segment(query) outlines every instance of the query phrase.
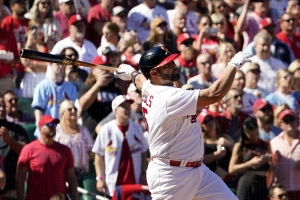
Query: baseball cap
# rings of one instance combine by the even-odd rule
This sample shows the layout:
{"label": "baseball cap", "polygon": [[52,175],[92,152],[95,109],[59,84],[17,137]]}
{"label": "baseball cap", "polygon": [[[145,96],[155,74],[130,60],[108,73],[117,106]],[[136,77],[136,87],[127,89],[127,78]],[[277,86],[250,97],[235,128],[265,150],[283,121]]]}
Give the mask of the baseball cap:
{"label": "baseball cap", "polygon": [[213,119],[213,116],[210,112],[209,110],[205,109],[203,109],[198,115],[197,117],[199,122],[202,124],[207,116],[211,116]]}
{"label": "baseball cap", "polygon": [[59,4],[69,2],[71,0],[59,0]]}
{"label": "baseball cap", "polygon": [[192,37],[191,36],[189,33],[181,33],[178,37],[176,41],[177,45],[179,46],[180,45],[187,40],[193,40],[194,42],[194,38]]}
{"label": "baseball cap", "polygon": [[109,64],[109,60],[108,60],[107,56],[103,55],[98,55],[100,56],[96,56],[93,60],[92,63],[94,64],[105,65]]}
{"label": "baseball cap", "polygon": [[112,110],[115,111],[117,107],[119,107],[122,103],[127,102],[129,102],[131,104],[135,101],[131,99],[126,95],[120,95],[116,97],[115,98],[112,102]]}
{"label": "baseball cap", "polygon": [[167,26],[167,22],[162,18],[161,17],[157,17],[153,19],[150,24],[150,29],[153,30],[158,26],[161,24],[163,24]]}
{"label": "baseball cap", "polygon": [[121,6],[117,6],[112,9],[112,14],[114,15],[118,15],[123,12],[126,12],[127,14],[127,10],[123,7]]}
{"label": "baseball cap", "polygon": [[249,63],[245,63],[242,69],[244,70],[242,70],[246,75],[247,72],[255,70],[261,71],[260,68],[260,67],[257,63],[251,62],[252,63],[247,62]]}
{"label": "baseball cap", "polygon": [[289,115],[295,117],[295,115],[293,111],[289,109],[286,109],[281,112],[280,113],[278,117],[279,120],[282,120],[285,116]]}
{"label": "baseball cap", "polygon": [[253,105],[253,109],[255,110],[259,110],[263,108],[268,105],[272,106],[271,105],[267,100],[266,100],[262,98],[258,99],[257,99]]}
{"label": "baseball cap", "polygon": [[259,27],[261,29],[265,28],[269,26],[275,26],[275,24],[272,18],[268,17],[263,18],[260,22]]}
{"label": "baseball cap", "polygon": [[52,123],[53,122],[57,124],[60,122],[59,119],[55,118],[52,118],[50,115],[46,114],[48,115],[43,115],[40,119],[38,123],[38,126],[39,128],[46,124]]}
{"label": "baseball cap", "polygon": [[300,60],[298,59],[295,60],[289,65],[288,70],[291,74],[294,74],[295,71],[299,69],[300,69]]}
{"label": "baseball cap", "polygon": [[85,23],[85,21],[82,15],[80,14],[73,14],[73,16],[72,14],[68,20],[68,24],[69,26],[75,23],[76,22],[80,21],[84,21]]}
{"label": "baseball cap", "polygon": [[9,0],[10,4],[18,3],[23,2],[24,4],[25,0],[10,0],[10,2]]}
{"label": "baseball cap", "polygon": [[135,83],[131,83],[128,88],[127,90],[127,94],[131,92],[135,92],[137,89],[135,85],[133,84]]}

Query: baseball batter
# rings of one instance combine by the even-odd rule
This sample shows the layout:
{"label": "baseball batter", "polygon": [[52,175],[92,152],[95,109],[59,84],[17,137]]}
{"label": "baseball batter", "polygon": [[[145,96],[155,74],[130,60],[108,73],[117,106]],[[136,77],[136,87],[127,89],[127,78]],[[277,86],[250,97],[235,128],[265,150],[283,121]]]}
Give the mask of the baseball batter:
{"label": "baseball batter", "polygon": [[248,58],[252,55],[240,52],[234,56],[228,65],[223,75],[207,89],[199,90],[183,90],[173,86],[173,82],[179,79],[179,73],[173,60],[179,55],[171,54],[163,47],[154,47],[143,54],[139,62],[141,74],[128,65],[121,64],[117,73],[118,77],[124,80],[128,80],[132,79],[138,88],[142,89],[143,97],[143,113],[148,126],[149,136],[149,147],[151,155],[151,161],[148,166],[147,173],[147,180],[152,199],[210,199],[208,200],[216,199],[225,200],[237,199],[220,178],[206,167],[202,162],[204,153],[203,140],[201,129],[196,117],[196,109],[202,108],[221,100],[231,87],[235,74],[237,68],[241,67],[246,62],[251,62]]}

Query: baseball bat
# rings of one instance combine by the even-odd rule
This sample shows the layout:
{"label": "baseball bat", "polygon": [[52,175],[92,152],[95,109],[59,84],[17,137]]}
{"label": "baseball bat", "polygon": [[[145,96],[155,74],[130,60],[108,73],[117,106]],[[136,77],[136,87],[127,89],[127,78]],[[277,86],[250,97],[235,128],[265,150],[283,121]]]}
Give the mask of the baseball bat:
{"label": "baseball bat", "polygon": [[118,68],[95,64],[81,61],[79,61],[68,58],[62,56],[45,53],[30,50],[26,49],[21,49],[20,52],[20,57],[25,58],[39,60],[49,62],[62,64],[66,65],[83,66],[89,67],[92,68],[98,68],[102,70],[107,70],[113,72],[118,70]]}

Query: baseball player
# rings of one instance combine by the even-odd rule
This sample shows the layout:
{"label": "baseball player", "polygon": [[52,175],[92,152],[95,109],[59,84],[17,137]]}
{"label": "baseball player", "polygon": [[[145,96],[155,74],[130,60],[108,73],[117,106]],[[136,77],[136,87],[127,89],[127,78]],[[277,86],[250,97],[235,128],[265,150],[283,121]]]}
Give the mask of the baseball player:
{"label": "baseball player", "polygon": [[215,81],[209,88],[201,90],[184,90],[173,86],[173,82],[179,79],[179,73],[173,60],[179,55],[171,54],[163,47],[154,47],[143,54],[139,62],[140,70],[142,73],[134,70],[131,66],[123,64],[118,67],[117,76],[123,80],[132,80],[141,91],[142,89],[143,99],[142,107],[144,116],[148,126],[149,136],[149,149],[152,157],[147,170],[147,180],[152,199],[210,199],[224,199],[228,200],[237,199],[220,178],[206,167],[202,162],[204,152],[203,141],[200,125],[197,120],[196,114],[196,110],[217,102],[221,100],[231,87],[235,75],[236,69],[240,68],[245,62],[252,62],[248,59],[251,55],[240,52],[234,56],[228,65],[222,77]]}

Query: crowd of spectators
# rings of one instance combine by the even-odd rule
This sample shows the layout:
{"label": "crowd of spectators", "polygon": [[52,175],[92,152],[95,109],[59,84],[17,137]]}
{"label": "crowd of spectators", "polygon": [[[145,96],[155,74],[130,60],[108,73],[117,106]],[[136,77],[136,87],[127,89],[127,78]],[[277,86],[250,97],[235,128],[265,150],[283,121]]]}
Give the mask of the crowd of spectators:
{"label": "crowd of spectators", "polygon": [[[300,145],[299,141],[300,79],[300,1],[294,0],[148,0],[0,0],[0,196],[3,200],[24,199],[25,194],[24,187],[28,173],[27,198],[39,200],[48,199],[53,195],[69,195],[62,180],[68,182],[70,187],[69,193],[75,200],[79,197],[74,190],[75,185],[83,187],[82,180],[85,173],[94,173],[98,191],[113,197],[116,185],[146,183],[144,176],[150,156],[147,150],[147,127],[142,114],[142,93],[129,82],[118,79],[112,72],[84,66],[65,65],[24,58],[20,58],[19,51],[23,48],[62,56],[76,60],[114,67],[124,63],[138,69],[138,63],[142,53],[155,46],[160,46],[180,55],[174,60],[180,74],[180,79],[173,84],[184,89],[206,89],[223,73],[230,59],[239,51],[245,51],[253,54],[252,63],[247,63],[237,72],[231,89],[221,102],[198,111],[198,120],[201,124],[204,139],[205,155],[203,162],[223,180],[241,200],[288,199],[300,199]],[[58,184],[57,188],[45,190],[46,197],[42,197],[42,191],[34,192],[41,179],[51,179],[45,187]],[[28,114],[18,103],[22,98],[30,101],[33,112]],[[36,128],[34,134],[37,140],[31,143],[29,133],[24,130],[27,124],[33,124]],[[53,159],[54,155],[67,155],[65,160],[59,157]],[[59,144],[68,146],[72,155]],[[40,149],[40,154],[31,154],[36,149]],[[48,167],[59,170],[54,173]],[[43,158],[35,161],[36,155]]]}

